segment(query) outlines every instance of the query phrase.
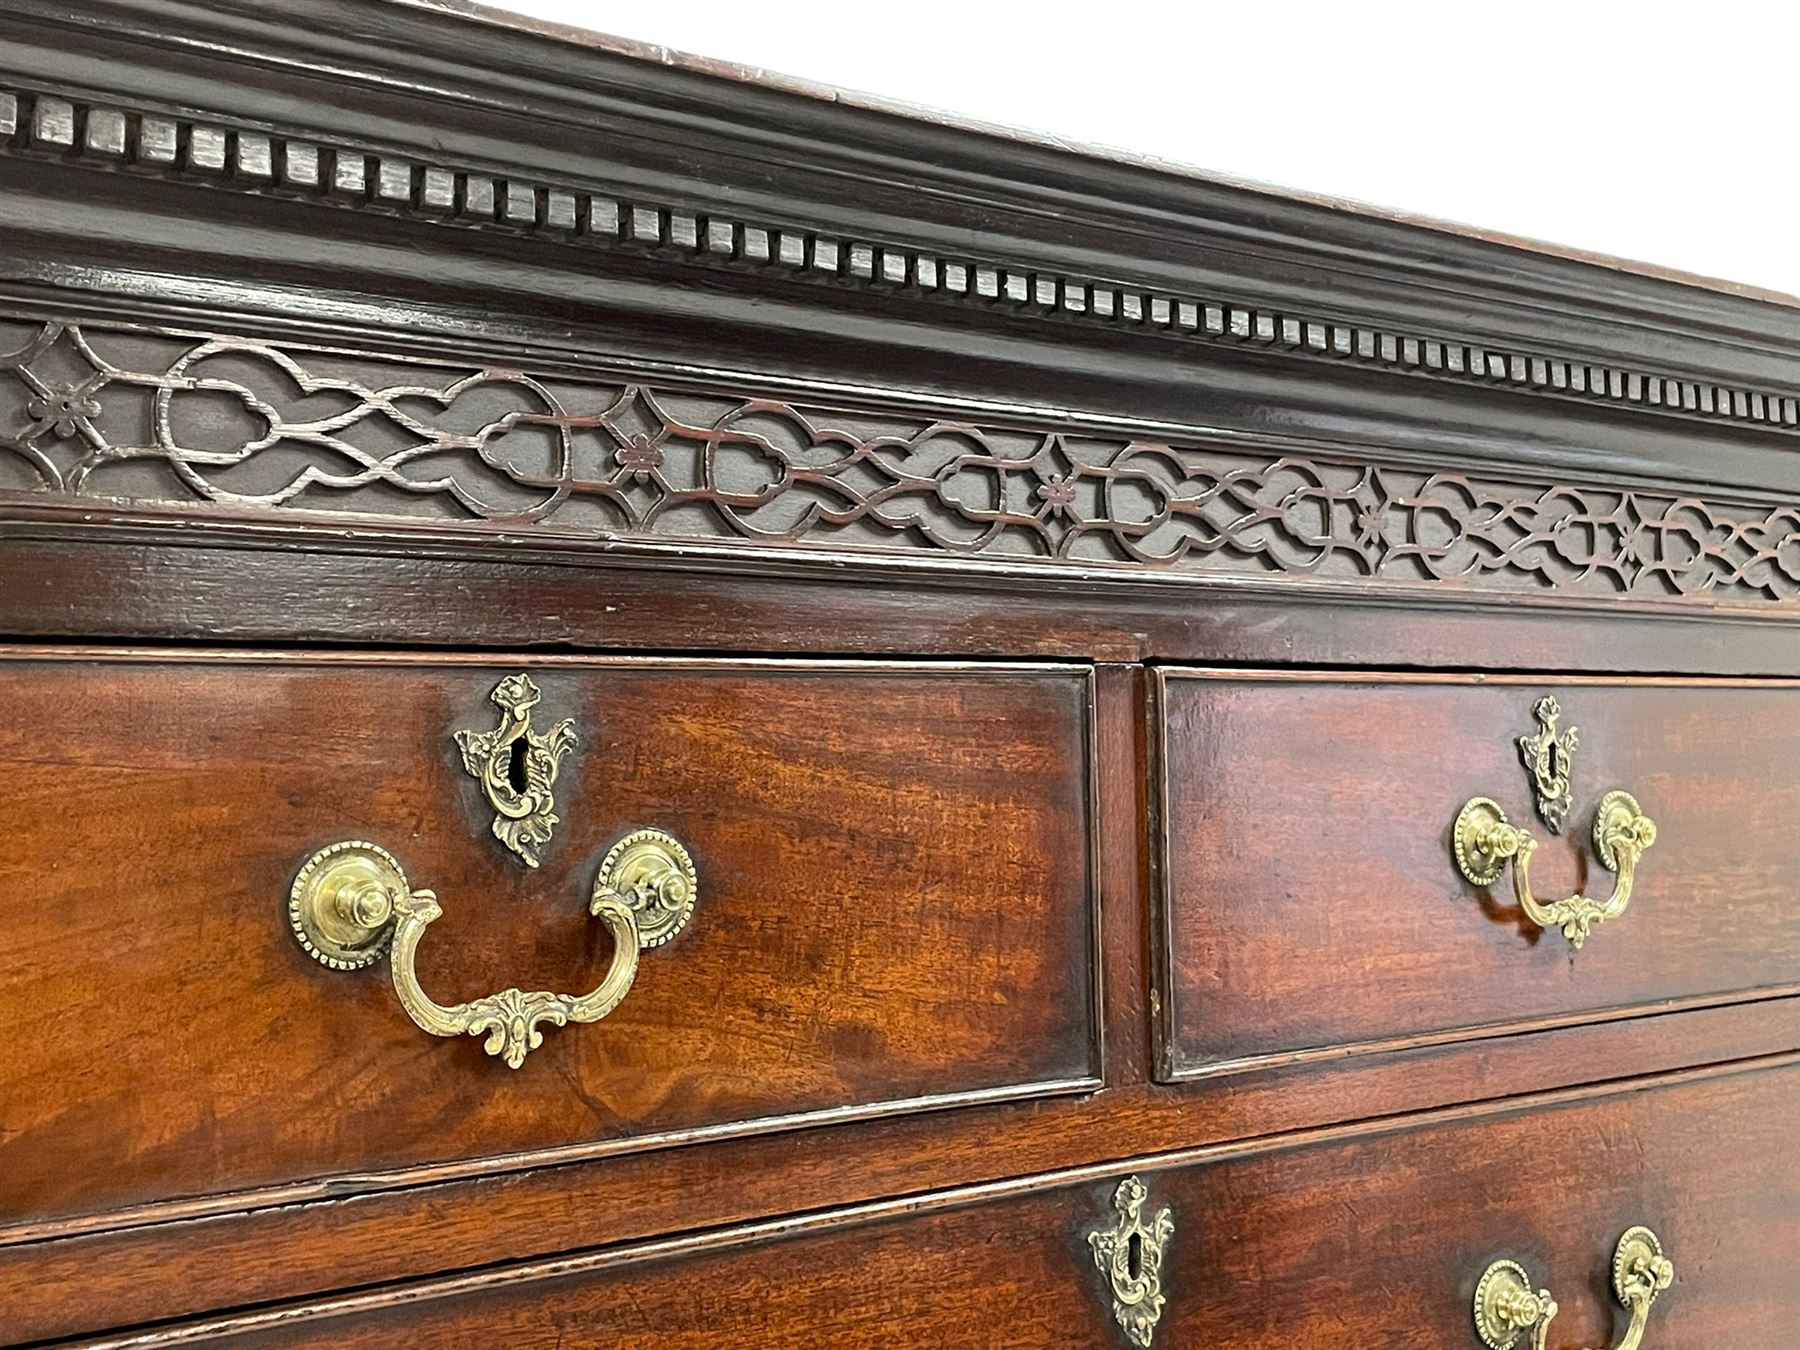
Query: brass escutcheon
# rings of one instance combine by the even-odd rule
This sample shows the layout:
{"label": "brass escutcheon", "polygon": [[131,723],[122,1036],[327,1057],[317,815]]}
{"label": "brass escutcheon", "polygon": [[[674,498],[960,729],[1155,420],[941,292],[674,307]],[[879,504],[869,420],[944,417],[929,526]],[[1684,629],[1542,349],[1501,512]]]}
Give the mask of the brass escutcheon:
{"label": "brass escutcheon", "polygon": [[531,729],[531,712],[542,699],[539,689],[526,673],[516,673],[501,680],[488,696],[500,711],[500,724],[490,732],[467,729],[454,732],[466,771],[478,781],[494,814],[491,826],[493,835],[528,867],[539,866],[539,851],[548,844],[559,818],[554,810],[554,786],[562,760],[578,741],[571,718],[558,722],[545,734]]}
{"label": "brass escutcheon", "polygon": [[1149,1194],[1143,1182],[1135,1174],[1118,1184],[1111,1202],[1115,1213],[1112,1224],[1088,1233],[1088,1240],[1095,1266],[1101,1271],[1112,1300],[1113,1315],[1131,1345],[1149,1347],[1167,1301],[1161,1286],[1161,1268],[1174,1227],[1172,1212],[1165,1205],[1146,1223],[1143,1212]]}
{"label": "brass escutcheon", "polygon": [[1534,716],[1540,724],[1538,732],[1517,738],[1520,755],[1534,788],[1537,812],[1552,832],[1560,834],[1572,803],[1571,775],[1574,752],[1578,743],[1578,728],[1573,726],[1559,732],[1557,725],[1563,711],[1554,695],[1546,695],[1534,705]]}

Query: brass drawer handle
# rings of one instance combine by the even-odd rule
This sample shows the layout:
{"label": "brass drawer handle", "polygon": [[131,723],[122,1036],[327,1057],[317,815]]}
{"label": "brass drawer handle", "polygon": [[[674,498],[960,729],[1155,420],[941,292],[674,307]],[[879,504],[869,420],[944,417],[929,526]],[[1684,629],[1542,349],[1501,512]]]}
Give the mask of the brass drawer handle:
{"label": "brass drawer handle", "polygon": [[[1516,1261],[1500,1260],[1489,1266],[1477,1286],[1473,1310],[1479,1337],[1490,1350],[1509,1350],[1526,1330],[1533,1331],[1532,1350],[1544,1350],[1550,1324],[1559,1308],[1547,1289],[1532,1294],[1528,1275]],[[1616,1350],[1638,1350],[1643,1338],[1649,1310],[1655,1298],[1673,1282],[1673,1268],[1654,1232],[1640,1225],[1627,1231],[1618,1241],[1611,1274],[1616,1298],[1632,1314],[1628,1331]]]}
{"label": "brass drawer handle", "polygon": [[690,854],[674,837],[650,829],[629,834],[606,855],[595,884],[589,910],[610,933],[615,946],[610,967],[599,985],[585,996],[511,988],[465,1003],[447,1006],[436,1003],[421,988],[414,964],[424,930],[443,913],[432,891],[412,889],[395,857],[367,841],[344,841],[319,850],[303,864],[290,891],[289,916],[296,937],[310,954],[332,969],[356,969],[376,961],[391,941],[390,973],[402,1007],[420,1028],[435,1036],[486,1035],[484,1049],[516,1070],[543,1041],[541,1026],[596,1022],[614,1011],[633,985],[641,949],[666,943],[686,924],[697,900],[697,880]]}
{"label": "brass drawer handle", "polygon": [[[1511,862],[1513,892],[1522,911],[1538,928],[1559,928],[1576,950],[1582,947],[1594,926],[1622,915],[1630,900],[1637,862],[1656,839],[1656,827],[1631,794],[1616,789],[1603,796],[1593,823],[1594,848],[1602,864],[1617,875],[1612,895],[1603,901],[1579,893],[1545,904],[1530,892],[1529,865],[1538,843],[1529,833],[1510,824],[1503,809],[1489,797],[1474,797],[1464,804],[1453,823],[1452,840],[1454,859],[1463,877],[1475,886],[1491,886]],[[1560,834],[1572,802],[1571,773],[1579,737],[1577,728],[1558,729],[1563,710],[1554,695],[1538,699],[1533,710],[1539,730],[1515,740],[1533,790],[1538,814],[1553,832]]]}
{"label": "brass drawer handle", "polygon": [[1457,815],[1453,830],[1453,852],[1463,878],[1480,887],[1494,883],[1510,861],[1513,894],[1526,916],[1541,929],[1558,928],[1576,949],[1581,949],[1593,926],[1621,916],[1629,904],[1638,860],[1656,840],[1656,826],[1630,794],[1616,789],[1603,797],[1594,819],[1593,842],[1600,862],[1616,875],[1613,892],[1604,902],[1580,893],[1547,903],[1533,897],[1529,876],[1530,860],[1538,845],[1530,833],[1509,824],[1505,812],[1491,799],[1479,796],[1468,801]]}

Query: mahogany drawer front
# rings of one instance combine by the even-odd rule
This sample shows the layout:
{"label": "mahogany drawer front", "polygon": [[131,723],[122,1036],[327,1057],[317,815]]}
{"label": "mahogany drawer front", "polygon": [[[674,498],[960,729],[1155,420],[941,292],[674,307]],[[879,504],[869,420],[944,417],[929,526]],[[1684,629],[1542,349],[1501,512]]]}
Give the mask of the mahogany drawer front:
{"label": "mahogany drawer front", "polygon": [[[1800,980],[1800,832],[1800,687],[1776,683],[1185,671],[1161,670],[1156,681],[1161,763],[1160,1077],[1178,1079],[1260,1065],[1433,1044],[1794,992]],[[1488,797],[1538,842],[1527,876],[1534,899],[1610,898],[1619,879],[1600,862],[1592,821],[1611,789],[1627,791],[1654,823],[1654,841],[1640,852],[1625,911],[1593,925],[1579,948],[1557,927],[1536,924],[1511,889],[1512,866],[1483,887],[1459,874],[1452,827],[1467,800]],[[1518,739],[1543,731],[1535,709],[1546,695],[1559,700],[1558,734],[1578,728],[1562,834],[1541,819]]]}
{"label": "mahogany drawer front", "polygon": [[[517,1167],[730,1133],[1092,1087],[1099,1073],[1090,811],[1090,672],[1078,667],[557,659],[478,664],[450,659],[252,655],[69,657],[17,652],[0,662],[0,757],[9,778],[8,846],[0,863],[0,947],[6,1020],[19,1031],[0,1060],[0,1240],[182,1212]],[[665,828],[692,850],[700,892],[690,922],[666,947],[645,950],[627,997],[595,1025],[550,1026],[516,1072],[484,1053],[480,1037],[426,1035],[402,1009],[385,965],[333,971],[311,959],[289,927],[288,894],[303,858],[338,839],[379,842],[444,911],[417,948],[418,981],[442,1004],[504,989],[587,990],[608,966],[613,945],[587,913],[597,871],[614,841],[643,825]],[[481,784],[466,772],[452,730],[495,725],[490,689],[526,669],[541,691],[537,726],[572,717],[580,738],[555,778],[556,827],[534,870],[499,844]]]}
{"label": "mahogany drawer front", "polygon": [[[1786,1344],[1800,1301],[1791,1263],[1800,1245],[1800,1160],[1792,1148],[1792,1121],[1800,1115],[1800,1065],[1784,1060],[1429,1118],[1131,1166],[1148,1193],[1139,1214],[1147,1229],[1165,1207],[1172,1223],[1156,1273],[1164,1303],[1150,1343],[1243,1350],[1342,1345],[1481,1350],[1473,1312],[1476,1287],[1493,1262],[1514,1260],[1559,1302],[1550,1344],[1609,1346],[1621,1341],[1629,1316],[1610,1291],[1615,1244],[1639,1225],[1652,1230],[1675,1277],[1649,1306],[1645,1345],[1667,1350]],[[875,1207],[348,1297],[332,1304],[192,1325],[178,1340],[262,1346],[415,1347],[684,1346],[982,1347],[1129,1346],[1088,1234],[1119,1229],[1114,1197],[1123,1174],[1091,1170]]]}

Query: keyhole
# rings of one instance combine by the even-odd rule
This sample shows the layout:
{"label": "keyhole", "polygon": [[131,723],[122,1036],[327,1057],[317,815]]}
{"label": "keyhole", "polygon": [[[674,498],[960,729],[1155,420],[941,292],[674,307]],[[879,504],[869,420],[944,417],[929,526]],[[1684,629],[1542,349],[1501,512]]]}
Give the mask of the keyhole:
{"label": "keyhole", "polygon": [[508,781],[514,792],[523,794],[528,784],[526,767],[527,757],[527,743],[522,735],[511,743],[507,773]]}
{"label": "keyhole", "polygon": [[1129,1235],[1127,1245],[1127,1270],[1130,1279],[1135,1282],[1141,1278],[1142,1270],[1142,1236],[1138,1233],[1134,1232]]}

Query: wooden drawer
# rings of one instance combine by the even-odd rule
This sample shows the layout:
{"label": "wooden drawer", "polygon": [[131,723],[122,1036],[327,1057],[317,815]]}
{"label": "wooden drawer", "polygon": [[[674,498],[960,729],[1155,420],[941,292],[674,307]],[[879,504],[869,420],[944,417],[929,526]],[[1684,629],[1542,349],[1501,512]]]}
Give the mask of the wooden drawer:
{"label": "wooden drawer", "polygon": [[[0,660],[1,743],[10,807],[0,878],[0,997],[11,1033],[0,1067],[0,1241],[522,1167],[732,1134],[1094,1087],[1099,1071],[1089,793],[1090,673],[1081,667],[542,659],[503,664],[405,657],[67,656],[15,652]],[[515,1073],[473,1036],[429,1036],[403,1010],[385,964],[344,972],[314,962],[290,930],[289,891],[302,860],[334,840],[374,840],[442,907],[413,958],[420,985],[441,1004],[519,988],[588,990],[610,966],[614,946],[587,912],[597,873],[615,840],[645,825],[665,829],[691,849],[700,891],[691,921],[667,946],[644,950],[628,996],[596,1025],[550,1025]],[[520,669],[540,687],[535,729],[571,717],[580,738],[553,782],[558,820],[533,869],[498,840],[484,786],[467,772],[452,730],[499,726],[490,690]]]}
{"label": "wooden drawer", "polygon": [[[1260,1350],[1336,1345],[1481,1350],[1472,1310],[1481,1276],[1496,1260],[1514,1260],[1561,1304],[1549,1338],[1554,1346],[1617,1344],[1630,1319],[1610,1290],[1615,1243],[1640,1224],[1654,1231],[1675,1278],[1649,1307],[1647,1345],[1672,1350],[1787,1344],[1800,1304],[1792,1263],[1800,1249],[1800,1162],[1792,1148],[1792,1121],[1800,1115],[1800,1067],[1787,1060],[1581,1093],[1131,1165],[1148,1192],[1140,1216],[1148,1228],[1165,1206],[1173,1223],[1157,1273],[1164,1304],[1151,1344]],[[1116,1168],[1012,1183],[349,1297],[320,1307],[256,1313],[189,1328],[181,1343],[219,1339],[247,1347],[627,1347],[946,1347],[1128,1346],[1088,1235],[1118,1222],[1113,1200],[1124,1173]]]}
{"label": "wooden drawer", "polygon": [[[1182,671],[1159,671],[1162,823],[1159,1075],[1170,1080],[1300,1060],[1393,1050],[1793,993],[1800,978],[1800,832],[1800,687],[1773,683]],[[1610,897],[1618,878],[1599,861],[1593,817],[1612,788],[1633,794],[1657,832],[1639,861],[1625,912],[1594,925],[1579,950],[1558,926],[1539,927],[1516,900],[1507,870],[1485,888],[1464,879],[1453,855],[1453,823],[1469,798],[1489,797],[1538,842],[1528,873],[1533,898]],[[1559,731],[1580,730],[1571,761],[1571,807],[1559,836],[1540,818],[1518,739],[1542,730],[1534,709],[1545,695],[1560,700]]]}

